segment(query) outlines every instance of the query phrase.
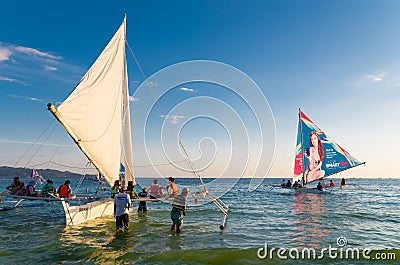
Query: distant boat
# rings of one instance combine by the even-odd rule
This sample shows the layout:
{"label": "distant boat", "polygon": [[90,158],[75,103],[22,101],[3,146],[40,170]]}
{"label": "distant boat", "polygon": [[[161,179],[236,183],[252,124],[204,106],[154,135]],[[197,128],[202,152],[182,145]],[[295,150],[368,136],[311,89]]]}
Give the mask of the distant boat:
{"label": "distant boat", "polygon": [[[50,103],[47,105],[48,109],[71,137],[83,153],[96,168],[107,183],[111,186],[115,180],[120,180],[120,164],[125,168],[125,181],[135,181],[133,172],[133,168],[128,84],[126,60],[126,16],[124,16],[123,22],[111,40],[66,100],[57,107]],[[113,200],[109,198],[100,198],[93,201],[74,206],[66,201],[62,201],[67,225],[75,225],[106,215],[113,215]]]}
{"label": "distant boat", "polygon": [[[330,138],[309,118],[299,109],[299,116],[294,168],[293,184],[297,182],[296,186],[288,187],[282,183],[280,187],[292,190],[298,193],[328,193],[337,188],[344,188],[338,182],[335,187],[328,187],[324,180],[327,177],[360,165],[366,164],[360,161],[350,154],[338,144]],[[322,187],[317,188],[316,182],[320,181]],[[311,183],[315,186],[310,187]]]}

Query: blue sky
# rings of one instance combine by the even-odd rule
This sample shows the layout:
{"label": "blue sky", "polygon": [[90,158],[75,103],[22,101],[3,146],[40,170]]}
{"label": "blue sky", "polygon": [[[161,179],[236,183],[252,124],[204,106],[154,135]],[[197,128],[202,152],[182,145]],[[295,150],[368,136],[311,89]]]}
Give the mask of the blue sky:
{"label": "blue sky", "polygon": [[[105,46],[122,21],[123,13],[127,14],[127,38],[147,77],[172,64],[193,60],[209,60],[221,62],[239,69],[255,81],[267,99],[275,120],[276,138],[259,137],[256,117],[242,99],[249,95],[237,95],[218,85],[192,82],[170,90],[152,110],[148,120],[149,128],[146,132],[152,164],[160,164],[167,162],[159,144],[161,124],[181,128],[181,135],[169,139],[176,144],[176,138],[181,138],[205,176],[241,175],[245,166],[235,153],[259,151],[261,141],[271,153],[269,142],[273,140],[276,147],[274,160],[268,176],[287,176],[292,174],[297,127],[297,112],[299,107],[332,138],[358,159],[367,162],[367,166],[349,170],[347,176],[399,176],[394,166],[399,155],[400,145],[394,138],[400,131],[399,121],[400,107],[400,1],[394,1],[135,1],[5,1],[1,2],[0,31],[0,117],[1,121],[0,142],[0,165],[30,166],[51,160],[59,163],[80,167],[85,165],[85,160],[62,129],[53,123],[53,118],[46,109],[47,102],[58,103],[65,99]],[[229,132],[212,119],[195,119],[185,124],[194,110],[200,113],[199,103],[204,97],[218,100],[237,112],[243,125],[227,114],[219,117],[221,124],[229,128]],[[130,54],[127,53],[130,87],[132,95],[144,79]],[[147,166],[149,161],[133,146],[137,175],[152,175]],[[28,150],[32,142],[42,143],[47,136],[38,137],[49,126],[55,130],[38,152],[39,144]],[[230,141],[243,126],[248,135],[248,143]],[[160,166],[160,173],[164,175],[178,175],[180,171],[174,167]],[[133,119],[144,101],[143,97],[131,104]],[[252,171],[258,163],[250,158],[247,170]],[[178,153],[168,154],[173,162],[183,158]],[[171,111],[168,120],[160,116]],[[182,102],[188,104],[182,109],[178,109]],[[226,113],[218,106],[215,112]]]}

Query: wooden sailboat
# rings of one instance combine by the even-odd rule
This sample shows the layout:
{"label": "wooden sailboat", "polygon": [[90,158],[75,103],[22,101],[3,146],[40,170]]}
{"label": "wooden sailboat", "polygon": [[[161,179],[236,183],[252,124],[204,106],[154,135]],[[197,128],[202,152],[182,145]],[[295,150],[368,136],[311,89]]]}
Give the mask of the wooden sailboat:
{"label": "wooden sailboat", "polygon": [[349,169],[358,166],[365,164],[366,163],[360,161],[350,154],[338,144],[326,135],[324,131],[322,130],[299,109],[299,119],[297,139],[295,159],[293,183],[297,182],[302,185],[303,188],[294,189],[298,192],[322,193],[327,191],[324,186],[322,189],[310,188],[311,184],[322,180],[327,177]]}
{"label": "wooden sailboat", "polygon": [[[103,177],[110,186],[120,178],[120,167],[122,163],[125,168],[125,181],[134,181],[131,136],[128,83],[126,59],[126,17],[125,15],[122,24],[105,48],[69,96],[57,108],[49,102],[48,109],[71,137],[80,149]],[[108,198],[92,198],[91,201],[82,202],[78,205],[74,205],[66,200],[62,200],[67,225],[75,225],[106,215],[113,215],[113,200]]]}

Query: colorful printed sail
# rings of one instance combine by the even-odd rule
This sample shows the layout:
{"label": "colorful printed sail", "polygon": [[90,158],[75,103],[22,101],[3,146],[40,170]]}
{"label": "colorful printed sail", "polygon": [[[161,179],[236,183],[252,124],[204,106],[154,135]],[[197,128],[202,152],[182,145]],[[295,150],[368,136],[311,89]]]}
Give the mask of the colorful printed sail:
{"label": "colorful printed sail", "polygon": [[305,184],[331,175],[365,163],[366,162],[361,162],[352,156],[345,150],[330,138],[313,122],[299,109],[299,120],[294,169],[294,181],[304,181]]}

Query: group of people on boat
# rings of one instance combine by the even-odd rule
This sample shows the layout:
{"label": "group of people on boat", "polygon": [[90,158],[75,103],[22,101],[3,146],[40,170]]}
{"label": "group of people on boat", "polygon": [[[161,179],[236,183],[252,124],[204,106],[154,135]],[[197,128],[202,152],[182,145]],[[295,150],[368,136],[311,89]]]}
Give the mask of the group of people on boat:
{"label": "group of people on boat", "polygon": [[64,184],[60,185],[59,189],[57,190],[54,185],[53,181],[49,178],[43,186],[40,192],[35,189],[37,184],[35,180],[30,181],[26,187],[17,175],[9,186],[6,187],[7,190],[9,190],[11,195],[21,196],[40,197],[53,197],[66,198],[70,198],[71,194],[70,181],[68,180],[65,181]]}
{"label": "group of people on boat", "polygon": [[[290,180],[289,180],[286,182],[284,178],[280,186],[283,188],[301,188],[306,186],[302,186],[300,182],[296,181],[292,184]],[[335,186],[335,185],[332,179],[329,181],[329,185],[326,184],[324,180],[320,181],[317,186],[316,189],[321,190],[324,188],[334,188]],[[340,184],[340,188],[346,184],[346,182],[344,178],[342,178],[342,179],[339,184]]]}
{"label": "group of people on boat", "polygon": [[284,179],[281,184],[281,187],[286,188],[300,188],[304,187],[299,183],[301,182],[296,181],[292,184],[290,180],[287,181],[287,183]]}

